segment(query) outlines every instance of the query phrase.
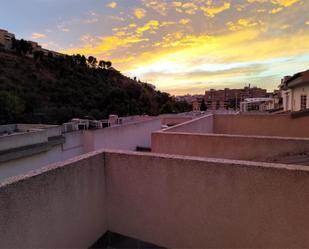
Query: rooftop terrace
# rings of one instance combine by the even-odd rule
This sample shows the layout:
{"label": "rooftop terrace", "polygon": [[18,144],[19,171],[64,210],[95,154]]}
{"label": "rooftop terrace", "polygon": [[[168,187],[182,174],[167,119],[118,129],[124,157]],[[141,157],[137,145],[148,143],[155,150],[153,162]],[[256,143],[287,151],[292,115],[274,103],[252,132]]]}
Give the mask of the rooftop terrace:
{"label": "rooftop terrace", "polygon": [[102,236],[119,234],[134,239],[136,248],[151,246],[170,248],[291,248],[309,248],[309,166],[275,163],[269,163],[270,159],[283,157],[289,153],[307,153],[309,148],[309,136],[308,117],[293,119],[286,115],[207,115],[152,134],[152,153],[144,153],[102,149],[8,179],[0,183],[0,247],[9,248],[27,247],[32,248],[89,248]]}

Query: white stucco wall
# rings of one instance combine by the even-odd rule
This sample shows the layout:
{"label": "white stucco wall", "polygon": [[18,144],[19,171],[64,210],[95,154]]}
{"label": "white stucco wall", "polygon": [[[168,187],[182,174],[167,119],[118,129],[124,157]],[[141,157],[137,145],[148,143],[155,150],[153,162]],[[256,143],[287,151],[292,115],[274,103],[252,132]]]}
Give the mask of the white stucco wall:
{"label": "white stucco wall", "polygon": [[301,86],[293,89],[293,109],[291,110],[296,111],[302,110],[301,109],[301,97],[302,95],[306,95],[307,97],[307,104],[306,108],[309,108],[309,86]]}
{"label": "white stucco wall", "polygon": [[[78,131],[63,134],[65,137],[65,144],[54,146],[50,149],[48,151],[33,155],[0,163],[0,181],[9,177],[26,173],[32,170],[38,169],[46,165],[70,159],[88,152],[104,148],[111,149],[118,149],[135,151],[137,146],[146,147],[151,147],[151,133],[161,129],[161,122],[159,118],[108,128],[96,130]],[[9,140],[10,143],[2,145],[7,147],[12,145],[16,147],[17,142],[22,142],[22,145],[28,145],[33,144],[33,141],[37,141],[47,142],[46,130],[38,132],[31,133],[26,133],[20,137],[16,135],[16,140]]]}
{"label": "white stucco wall", "polygon": [[161,129],[161,123],[160,119],[156,118],[155,119],[139,122],[118,126],[97,130],[91,130],[85,131],[85,139],[84,143],[86,147],[86,152],[101,149],[115,149],[128,150],[135,151],[137,146],[146,147],[151,147],[151,132],[157,131]]}
{"label": "white stucco wall", "polygon": [[302,85],[304,86],[299,86],[292,89],[286,90],[287,91],[282,91],[283,105],[284,111],[297,111],[301,110],[301,97],[302,95],[306,95],[307,97],[307,108],[309,108],[309,86],[308,86]]}

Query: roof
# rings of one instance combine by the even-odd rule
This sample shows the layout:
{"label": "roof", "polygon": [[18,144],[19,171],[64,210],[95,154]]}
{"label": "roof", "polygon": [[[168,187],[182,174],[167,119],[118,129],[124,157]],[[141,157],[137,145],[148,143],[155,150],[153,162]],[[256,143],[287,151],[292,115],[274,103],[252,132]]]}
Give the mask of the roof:
{"label": "roof", "polygon": [[305,83],[309,83],[309,70],[301,72],[295,74],[284,82],[284,85],[288,87],[293,87],[297,85]]}

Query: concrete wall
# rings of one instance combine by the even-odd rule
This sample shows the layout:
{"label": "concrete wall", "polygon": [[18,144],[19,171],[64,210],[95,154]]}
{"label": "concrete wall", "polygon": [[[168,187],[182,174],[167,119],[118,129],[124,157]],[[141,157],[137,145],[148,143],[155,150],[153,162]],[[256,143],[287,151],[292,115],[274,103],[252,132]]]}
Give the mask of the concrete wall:
{"label": "concrete wall", "polygon": [[14,176],[15,176],[29,172],[29,171],[41,168],[46,165],[58,162],[62,160],[62,152],[61,145],[57,145],[59,146],[54,146],[40,153],[37,153],[33,155],[16,159],[3,162],[0,163],[0,182],[7,178]]}
{"label": "concrete wall", "polygon": [[[9,177],[26,173],[32,170],[37,169],[49,164],[69,159],[93,151],[104,148],[130,150],[135,151],[137,146],[147,147],[151,147],[151,133],[161,129],[161,124],[160,119],[152,119],[150,120],[127,124],[109,128],[96,130],[78,131],[64,134],[65,138],[65,144],[50,147],[48,146],[43,150],[34,153],[30,156],[25,156],[21,158],[2,162],[0,162],[0,181]],[[36,128],[44,129],[44,130],[0,137],[0,148],[11,148],[19,147],[22,145],[32,145],[35,143],[43,142],[47,143],[48,139],[47,134],[57,136],[59,131],[59,126],[45,128],[40,125]],[[22,128],[27,129],[27,125],[23,125]]]}
{"label": "concrete wall", "polygon": [[19,178],[0,184],[0,248],[87,248],[93,244],[99,237],[107,231],[105,190],[105,174],[102,154],[94,154],[49,167]]}
{"label": "concrete wall", "polygon": [[288,115],[215,115],[214,120],[214,132],[218,134],[237,134],[248,135],[271,136],[294,137],[309,137],[309,117],[304,117],[293,119]]}
{"label": "concrete wall", "polygon": [[[16,159],[3,162],[0,162],[0,181],[7,178],[17,175],[24,174],[32,170],[38,169],[46,165],[69,159],[83,154],[85,153],[83,142],[83,135],[81,131],[69,133],[64,134],[65,138],[65,143],[61,145],[52,146],[48,146],[42,151],[36,152],[30,156],[26,156]],[[19,139],[12,140],[11,136],[0,137],[0,147],[3,148],[1,141],[7,138],[9,142],[6,146],[10,145],[14,146],[21,145],[15,141],[20,141],[26,145],[27,143],[30,145],[34,143],[35,139],[40,139],[41,137],[43,141],[47,142],[46,130],[40,132],[30,132],[14,136]],[[36,148],[33,149],[35,152]]]}
{"label": "concrete wall", "polygon": [[194,118],[192,117],[186,117],[178,116],[180,117],[174,116],[163,116],[161,117],[160,117],[162,125],[166,125],[171,126],[177,125],[191,120]]}
{"label": "concrete wall", "polygon": [[307,152],[309,151],[309,138],[296,138],[274,137],[249,136],[239,135],[198,134],[157,132],[152,134],[152,152],[158,153],[179,155],[196,156],[243,160],[266,161],[271,161],[281,156],[285,156],[291,153],[295,153],[295,154]]}
{"label": "concrete wall", "polygon": [[84,139],[85,149],[87,152],[105,148],[106,149],[115,149],[130,150],[135,151],[137,146],[146,147],[151,147],[151,133],[161,129],[161,123],[160,119],[156,118],[155,119],[139,122],[133,123],[97,130],[93,130],[85,131],[84,135]]}
{"label": "concrete wall", "polygon": [[225,160],[218,160],[133,154],[115,153],[106,154],[107,170],[108,226],[109,230],[170,248],[290,248],[309,248],[309,173],[307,167],[288,166],[257,163],[249,163]]}
{"label": "concrete wall", "polygon": [[48,167],[44,170],[0,185],[0,239],[1,247],[30,248],[87,248],[107,230],[170,248],[304,248],[309,247],[309,171],[307,167],[285,165],[183,157],[177,157],[129,152],[116,152],[109,151],[93,153],[65,163]]}
{"label": "concrete wall", "polygon": [[42,130],[37,130],[39,131],[35,131],[23,133],[14,133],[10,135],[2,136],[0,136],[0,151],[3,151],[20,147],[36,144],[46,143],[48,141],[47,132],[48,131]]}
{"label": "concrete wall", "polygon": [[165,132],[183,132],[202,133],[213,133],[213,115],[211,114],[205,116],[179,124],[173,127],[162,130]]}
{"label": "concrete wall", "polygon": [[61,136],[62,134],[61,130],[61,126],[57,125],[53,125],[35,124],[17,124],[17,129],[21,131],[25,131],[30,130],[28,131],[34,130],[41,129],[46,131],[47,132],[47,136],[50,137],[57,136]]}
{"label": "concrete wall", "polygon": [[61,155],[62,160],[66,160],[83,154],[85,153],[85,148],[83,135],[83,131],[76,131],[74,132],[66,133],[64,134],[65,138],[65,142],[62,146],[62,157]]}

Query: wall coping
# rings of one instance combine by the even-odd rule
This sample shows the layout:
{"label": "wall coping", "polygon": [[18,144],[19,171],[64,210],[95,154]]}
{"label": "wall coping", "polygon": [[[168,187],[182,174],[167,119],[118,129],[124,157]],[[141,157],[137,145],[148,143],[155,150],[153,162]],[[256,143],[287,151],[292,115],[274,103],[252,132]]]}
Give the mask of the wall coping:
{"label": "wall coping", "polygon": [[[305,166],[289,164],[270,163],[264,162],[256,162],[240,160],[223,159],[203,157],[189,156],[174,155],[153,153],[133,152],[120,150],[116,150],[100,149],[102,150],[95,151],[64,161],[48,165],[42,168],[28,172],[28,173],[8,178],[0,183],[0,188],[7,187],[7,186],[16,184],[19,182],[27,180],[30,178],[39,176],[45,174],[47,174],[52,171],[71,166],[76,163],[100,155],[104,157],[106,153],[111,154],[117,154],[148,157],[151,158],[162,158],[166,159],[187,160],[195,161],[200,162],[207,162],[213,164],[218,164],[219,167],[228,166],[242,167],[253,168],[259,168],[281,170],[296,171],[309,172],[309,167]],[[197,165],[196,167],[201,167]],[[101,166],[104,167],[104,165]]]}
{"label": "wall coping", "polygon": [[[291,137],[271,136],[265,136],[253,135],[233,134],[224,134],[208,133],[188,132],[164,132],[165,135],[166,134],[175,135],[179,135],[190,136],[188,135],[211,137],[221,137],[240,138],[248,138],[257,139],[276,140],[296,141],[308,141],[309,143],[309,136],[308,138],[296,137]],[[155,131],[157,132],[153,132],[153,134],[162,134],[163,132],[161,131]]]}
{"label": "wall coping", "polygon": [[[177,125],[163,129],[160,131],[157,132],[163,132],[161,133],[165,132],[164,133],[175,128],[182,127],[184,126],[200,120],[208,117],[215,116],[212,114],[207,114],[205,115],[197,118],[193,118],[193,119]],[[180,133],[178,132],[173,132],[176,133]],[[172,134],[172,131],[171,132]]]}
{"label": "wall coping", "polygon": [[105,128],[93,130],[85,130],[88,131],[109,130],[114,129],[118,129],[130,126],[138,125],[141,124],[160,120],[160,118],[156,117],[152,118],[151,119],[138,121],[126,123],[119,125],[117,125]]}

